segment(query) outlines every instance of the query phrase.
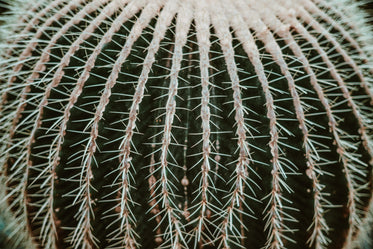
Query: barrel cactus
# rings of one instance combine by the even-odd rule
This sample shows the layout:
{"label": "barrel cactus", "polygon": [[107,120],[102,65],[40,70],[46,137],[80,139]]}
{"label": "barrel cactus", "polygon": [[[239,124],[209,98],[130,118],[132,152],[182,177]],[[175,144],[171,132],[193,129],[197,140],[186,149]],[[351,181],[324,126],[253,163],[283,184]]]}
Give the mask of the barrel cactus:
{"label": "barrel cactus", "polygon": [[1,88],[0,123],[1,157],[0,176],[2,201],[0,207],[10,248],[243,248],[259,249],[304,248],[326,249],[359,248],[360,242],[368,233],[371,220],[373,148],[372,144],[373,92],[372,34],[357,2],[348,0],[33,0],[26,1],[12,0],[11,13],[2,18],[0,73]]}

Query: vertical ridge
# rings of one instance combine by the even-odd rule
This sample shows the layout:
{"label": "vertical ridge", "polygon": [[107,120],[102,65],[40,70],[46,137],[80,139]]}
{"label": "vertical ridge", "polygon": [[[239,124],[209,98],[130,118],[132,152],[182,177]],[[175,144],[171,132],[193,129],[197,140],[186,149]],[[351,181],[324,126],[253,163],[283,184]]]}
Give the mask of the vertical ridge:
{"label": "vertical ridge", "polygon": [[[314,3],[310,1],[304,1],[304,5],[307,10],[313,14],[318,15],[330,25],[334,28],[338,30],[343,36],[343,38],[347,40],[363,59],[364,61],[368,62],[369,60],[368,56],[365,51],[364,52],[357,40],[351,36],[349,32],[340,24],[325,13]],[[372,69],[370,69],[370,72],[373,72]]]}
{"label": "vertical ridge", "polygon": [[[313,182],[314,202],[314,218],[313,223],[309,228],[313,227],[313,230],[308,242],[309,242],[311,246],[314,244],[316,248],[325,248],[328,244],[331,241],[326,237],[329,229],[324,217],[325,203],[327,203],[323,196],[327,193],[321,193],[324,187],[320,182],[319,175],[324,173],[318,164],[319,158],[318,152],[314,151],[315,145],[305,143],[304,146],[306,153],[306,157],[308,160],[308,170],[307,174],[309,178],[311,178]],[[275,32],[281,36],[293,52],[296,57],[303,63],[303,67],[310,77],[310,81],[325,109],[330,122],[331,130],[336,131],[336,122],[327,99],[326,98],[322,89],[320,86],[313,70],[301,49],[291,34],[288,28],[290,28],[285,26],[284,28],[278,29],[271,27],[272,30],[279,30]],[[279,27],[282,25],[278,19],[272,20],[279,23],[275,26]],[[303,114],[303,120],[306,120],[304,116]],[[306,134],[308,137],[308,130]],[[309,135],[312,135],[312,131]]]}
{"label": "vertical ridge", "polygon": [[[22,31],[17,34],[19,37],[14,40],[6,52],[6,57],[10,57],[11,56],[13,51],[13,47],[12,46],[16,45],[22,39],[26,33],[31,31],[34,27],[41,19],[45,17],[48,12],[55,9],[59,4],[63,3],[64,0],[57,0],[59,1],[54,1],[48,4],[40,11],[30,20],[29,20],[25,26]],[[41,6],[42,2],[38,1],[31,9],[32,10],[29,11],[34,12]],[[24,16],[20,21],[21,23],[26,21]]]}
{"label": "vertical ridge", "polygon": [[[254,181],[249,178],[249,174],[258,175],[251,166],[252,160],[250,154],[250,147],[247,141],[247,133],[252,134],[249,128],[245,124],[245,115],[247,112],[243,105],[241,88],[245,87],[240,84],[240,80],[238,76],[238,69],[234,58],[235,54],[233,46],[233,39],[229,29],[228,21],[226,15],[221,8],[228,10],[232,7],[220,3],[218,7],[215,4],[212,18],[212,22],[217,33],[226,63],[229,76],[231,80],[231,87],[233,91],[234,113],[235,111],[235,125],[237,126],[235,134],[237,137],[237,149],[239,152],[239,156],[236,160],[235,177],[230,181],[234,183],[226,197],[228,200],[225,205],[226,209],[222,215],[224,218],[222,225],[221,243],[225,248],[229,248],[231,243],[238,245],[245,237],[246,224],[244,224],[244,219],[255,216],[242,212],[242,206],[244,205],[252,212],[250,205],[244,204],[247,199],[259,201],[245,193],[245,188],[250,189],[255,196],[254,189],[258,186],[251,186],[249,182]],[[233,228],[237,222],[241,229]],[[237,15],[237,13],[233,14],[229,16]],[[212,1],[209,5],[212,6]]]}
{"label": "vertical ridge", "polygon": [[[335,140],[338,147],[337,151],[342,161],[349,191],[348,198],[349,220],[350,224],[346,241],[346,248],[349,248],[354,233],[356,232],[358,224],[360,224],[360,219],[357,213],[357,204],[359,201],[358,187],[356,182],[353,177],[352,170],[356,171],[359,167],[356,162],[354,164],[354,157],[346,150],[349,145],[342,140],[338,140],[338,135],[334,134]],[[364,126],[358,111],[357,107],[351,97],[343,79],[342,79],[329,59],[326,53],[317,42],[314,37],[310,35],[306,29],[300,24],[292,19],[286,18],[294,27],[297,32],[304,37],[307,41],[311,43],[322,59],[326,63],[331,75],[336,81],[344,97],[352,109],[353,114],[357,120],[361,130],[359,132],[363,141],[364,146],[371,156],[371,152],[367,145],[367,137]],[[337,128],[336,127],[334,132],[339,133],[344,132]],[[358,170],[358,174],[365,174],[360,170]]]}
{"label": "vertical ridge", "polygon": [[335,49],[343,58],[345,62],[349,64],[354,71],[354,72],[358,77],[359,78],[361,83],[360,82],[361,87],[365,90],[366,94],[370,97],[371,100],[370,103],[373,104],[373,91],[369,85],[362,72],[358,66],[355,62],[335,39],[332,34],[331,34],[314,19],[304,8],[300,7],[299,8],[300,16],[311,26],[319,33],[324,35],[327,39],[327,40],[333,44]]}
{"label": "vertical ridge", "polygon": [[[243,47],[254,67],[256,73],[260,82],[266,99],[267,117],[269,119],[270,139],[269,145],[272,158],[271,162],[272,166],[272,191],[266,197],[269,198],[268,204],[265,209],[268,213],[266,216],[266,222],[265,229],[267,232],[267,241],[264,248],[283,248],[282,235],[281,214],[282,210],[280,186],[282,184],[280,176],[286,177],[279,162],[279,132],[276,123],[276,115],[274,105],[274,101],[266,75],[264,73],[265,71],[262,63],[260,60],[260,54],[255,44],[255,42],[252,36],[248,30],[243,28],[242,22],[241,20],[241,25],[238,25],[234,28],[238,38],[242,43]],[[241,3],[240,1],[242,10],[244,10],[242,1]],[[231,21],[237,21],[234,16]]]}
{"label": "vertical ridge", "polygon": [[[36,156],[32,154],[32,147],[35,140],[35,134],[41,126],[44,120],[42,120],[42,116],[44,109],[47,105],[49,100],[49,95],[56,85],[50,84],[46,87],[46,92],[38,108],[34,112],[36,117],[36,121],[33,126],[28,142],[27,149],[28,153],[26,157],[27,159],[27,171],[31,170],[35,172],[41,171],[35,178],[31,178],[27,184],[31,184],[28,188],[35,184],[35,182],[42,180],[41,186],[39,192],[43,189],[45,190],[49,188],[48,199],[44,204],[38,207],[38,211],[36,212],[36,216],[33,220],[33,224],[35,219],[42,224],[40,233],[52,234],[49,238],[47,242],[43,241],[42,244],[46,243],[49,246],[56,243],[56,240],[51,237],[53,236],[57,236],[59,228],[58,221],[55,216],[53,200],[54,196],[54,183],[57,178],[55,171],[56,162],[59,160],[59,153],[51,149],[50,158],[55,158],[45,165],[43,164],[37,165],[33,165],[31,157]],[[67,30],[68,25],[61,28],[66,30],[54,36],[56,42]],[[86,7],[85,11],[81,11],[82,15],[86,15],[89,11],[94,11],[94,9]],[[47,212],[47,217],[42,221],[38,216],[44,212]],[[36,198],[37,194],[35,193],[27,193],[27,190],[25,195],[32,198]],[[44,51],[44,55],[48,57],[51,46],[48,46]],[[72,20],[69,25],[73,25],[77,20]],[[44,192],[39,197],[47,195]],[[51,176],[45,175],[52,172]],[[37,63],[43,64],[42,60]],[[36,79],[39,76],[35,76]]]}
{"label": "vertical ridge", "polygon": [[[145,85],[147,81],[152,65],[155,60],[155,54],[157,53],[161,41],[164,37],[165,33],[176,13],[178,5],[175,1],[171,0],[164,3],[164,7],[161,12],[154,30],[154,35],[143,63],[143,66],[141,74],[137,83],[136,91],[133,97],[134,100],[130,109],[128,123],[126,127],[126,133],[123,140],[121,141],[120,150],[121,171],[122,179],[123,189],[119,190],[121,198],[126,198],[127,194],[127,188],[126,184],[128,184],[127,176],[130,165],[131,142],[134,128],[136,127],[135,121],[136,122],[140,104],[144,96]],[[175,246],[179,247],[183,239],[178,237],[175,241],[170,240]],[[125,210],[127,207],[121,205],[121,215],[125,214]],[[164,233],[165,240],[164,244],[168,242],[167,235]],[[171,220],[174,221],[174,214],[171,213]],[[180,230],[178,231],[178,236],[182,235]],[[161,199],[157,201],[157,203],[161,201]]]}
{"label": "vertical ridge", "polygon": [[201,241],[202,231],[205,225],[207,208],[211,208],[210,206],[208,193],[210,184],[208,175],[210,170],[209,156],[211,151],[210,144],[210,115],[209,100],[210,96],[209,89],[209,53],[211,44],[210,43],[210,17],[207,10],[207,4],[200,1],[196,1],[194,6],[195,10],[195,21],[199,54],[200,58],[200,72],[202,92],[201,93],[201,111],[200,115],[202,122],[202,157],[199,162],[202,162],[201,170],[201,178],[198,196],[201,196],[201,203],[195,204],[199,206],[194,210],[195,206],[190,208],[194,211],[190,213],[198,212],[198,218],[193,222],[197,225],[196,229],[197,237],[195,243],[200,242]]}
{"label": "vertical ridge", "polygon": [[[19,56],[17,60],[18,60],[16,64],[12,69],[13,75],[9,77],[9,81],[8,81],[6,89],[10,89],[17,77],[16,75],[21,71],[24,64],[23,62],[28,58],[32,57],[32,53],[35,49],[39,42],[40,38],[43,34],[50,26],[53,22],[57,21],[69,12],[72,8],[76,7],[76,4],[83,0],[75,0],[72,1],[58,12],[46,20],[46,21],[42,26],[35,34],[29,44],[25,48]],[[32,76],[36,77],[39,75],[39,71],[45,68],[42,63],[37,63],[33,71]],[[2,106],[6,102],[7,96],[7,92],[2,93]],[[26,81],[29,85],[33,82],[32,78]],[[27,87],[23,88],[24,92],[27,92],[28,88]],[[81,13],[85,14],[83,9]],[[23,99],[21,98],[21,104]],[[74,17],[71,18],[74,19]],[[70,26],[65,26],[68,27]]]}
{"label": "vertical ridge", "polygon": [[[181,221],[181,217],[182,212],[176,202],[176,197],[174,193],[173,186],[176,188],[180,187],[172,183],[172,177],[177,177],[170,167],[175,167],[179,166],[169,162],[168,158],[175,158],[171,150],[170,145],[173,138],[172,131],[177,106],[175,97],[177,97],[179,85],[178,79],[181,66],[181,62],[183,55],[182,50],[187,40],[187,36],[192,19],[192,14],[189,1],[184,1],[184,2],[177,12],[176,27],[174,50],[172,57],[172,64],[170,74],[170,82],[164,116],[163,135],[160,150],[160,163],[154,162],[155,171],[160,171],[160,179],[154,183],[154,186],[161,185],[160,189],[155,188],[155,194],[160,191],[158,194],[153,197],[153,201],[159,198],[161,199],[155,202],[166,209],[164,214],[162,210],[158,215],[163,215],[163,220],[169,220],[163,236],[165,243],[170,243],[169,246],[173,248],[182,248],[184,244],[187,248],[187,243],[184,237],[185,229]],[[170,238],[165,234],[169,233],[169,237]]]}
{"label": "vertical ridge", "polygon": [[[93,161],[95,161],[94,153],[96,152],[97,146],[96,140],[98,136],[98,123],[102,117],[103,112],[109,100],[111,89],[116,82],[109,79],[105,84],[105,88],[100,99],[93,119],[88,124],[85,129],[87,130],[91,126],[90,138],[86,143],[84,152],[81,161],[80,188],[73,203],[73,205],[81,202],[79,210],[75,217],[78,222],[77,228],[72,235],[71,240],[74,246],[81,246],[84,248],[98,248],[97,239],[93,234],[91,223],[95,216],[93,206],[95,202],[91,197],[92,196],[91,189],[94,189],[91,181],[94,177],[92,170]],[[113,34],[118,31],[124,21],[130,18],[139,10],[141,2],[137,1],[137,5],[131,3],[124,7],[125,2],[113,1],[103,10],[103,15],[110,17],[117,8],[124,8],[118,18],[113,21],[117,25],[112,25],[102,38],[91,54],[86,63],[82,73],[78,79],[76,88],[72,92],[69,102],[65,110],[64,115],[65,118],[61,125],[61,131],[59,132],[65,133],[63,127],[67,127],[65,123],[69,120],[67,112],[72,108],[80,95],[85,82],[88,80],[90,71],[94,67],[96,59],[105,44],[111,41]]]}
{"label": "vertical ridge", "polygon": [[[116,245],[115,238],[123,238],[119,243],[126,248],[131,248],[137,245],[137,235],[135,230],[134,232],[136,218],[132,212],[131,207],[134,203],[131,197],[131,187],[130,182],[132,177],[130,171],[132,165],[131,158],[131,147],[133,131],[136,125],[138,106],[140,102],[136,105],[132,105],[128,113],[129,117],[125,133],[119,145],[118,176],[116,179],[121,180],[119,189],[117,189],[119,202],[115,206],[115,211],[117,214],[115,218],[120,224],[118,229],[109,234],[111,238],[106,238],[109,243],[111,248]],[[143,31],[161,7],[161,1],[154,1],[154,2],[146,4],[141,14],[130,31],[125,43],[119,52],[112,71],[109,76],[108,82],[113,82],[117,81],[122,69],[124,63],[127,59],[135,43],[142,34]],[[127,97],[139,101],[140,90],[138,88],[135,94]],[[131,115],[135,116],[132,120]]]}
{"label": "vertical ridge", "polygon": [[[137,245],[137,234],[135,230],[135,224],[136,218],[131,210],[131,207],[134,203],[131,196],[131,187],[130,182],[132,177],[130,171],[132,166],[131,157],[131,150],[133,130],[136,128],[137,113],[141,100],[139,100],[141,94],[139,89],[137,87],[136,93],[132,96],[133,100],[139,101],[136,105],[132,104],[128,113],[129,117],[125,133],[119,145],[119,163],[118,168],[119,172],[116,180],[121,180],[119,189],[115,190],[118,192],[118,204],[115,204],[116,219],[120,224],[118,229],[112,232],[110,238],[105,238],[110,242],[110,246],[115,246],[114,238],[123,238],[119,243],[126,248],[131,248]],[[161,7],[161,1],[155,1],[146,5],[131,30],[124,45],[119,53],[109,77],[109,81],[116,81],[121,73],[121,69],[128,56],[129,56],[134,44],[139,38],[150,21],[154,17]],[[133,115],[135,116],[132,120]]]}

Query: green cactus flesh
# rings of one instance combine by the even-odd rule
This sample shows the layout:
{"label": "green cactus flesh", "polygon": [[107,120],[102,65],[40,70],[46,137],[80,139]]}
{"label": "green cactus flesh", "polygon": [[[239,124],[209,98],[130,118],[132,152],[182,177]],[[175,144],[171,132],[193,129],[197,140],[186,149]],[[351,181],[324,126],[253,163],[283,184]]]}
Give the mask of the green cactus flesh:
{"label": "green cactus flesh", "polygon": [[29,248],[249,248],[257,249],[304,248],[353,248],[368,231],[372,201],[372,119],[373,111],[372,70],[372,37],[357,3],[345,0],[214,0],[43,0],[30,2],[26,6],[19,1],[12,3],[13,16],[5,16],[0,65],[1,99],[1,195],[4,200],[0,209],[7,213],[8,231],[14,231],[12,240]]}

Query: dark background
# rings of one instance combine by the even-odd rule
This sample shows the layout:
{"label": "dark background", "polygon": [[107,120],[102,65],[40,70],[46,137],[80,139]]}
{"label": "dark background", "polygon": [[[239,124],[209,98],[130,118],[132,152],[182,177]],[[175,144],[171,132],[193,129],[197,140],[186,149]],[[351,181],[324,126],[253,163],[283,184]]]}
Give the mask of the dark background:
{"label": "dark background", "polygon": [[4,1],[0,0],[0,13],[3,13],[6,9],[6,3]]}
{"label": "dark background", "polygon": [[373,1],[369,1],[369,3],[366,3],[363,7],[370,15],[371,19],[371,23],[373,23]]}

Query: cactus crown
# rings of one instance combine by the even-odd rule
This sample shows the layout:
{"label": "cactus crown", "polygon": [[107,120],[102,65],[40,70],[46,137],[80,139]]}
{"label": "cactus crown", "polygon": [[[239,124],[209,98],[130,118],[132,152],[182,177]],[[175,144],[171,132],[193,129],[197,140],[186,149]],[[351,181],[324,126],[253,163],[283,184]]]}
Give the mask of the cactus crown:
{"label": "cactus crown", "polygon": [[17,1],[12,4],[17,20],[8,20],[4,30],[0,64],[1,86],[1,178],[3,202],[0,209],[14,217],[7,217],[17,245],[26,241],[28,248],[269,248],[352,248],[356,239],[366,232],[372,200],[372,103],[372,41],[357,3],[345,0],[85,0],[36,0],[26,7]]}

